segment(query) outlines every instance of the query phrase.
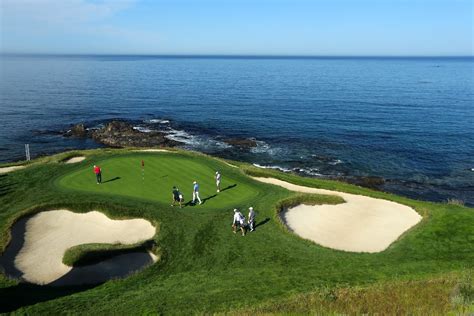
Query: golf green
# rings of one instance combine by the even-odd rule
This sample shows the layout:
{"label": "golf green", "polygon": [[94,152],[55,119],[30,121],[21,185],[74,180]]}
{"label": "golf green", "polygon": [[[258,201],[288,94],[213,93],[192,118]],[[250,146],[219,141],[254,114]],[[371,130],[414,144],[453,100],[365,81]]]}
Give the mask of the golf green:
{"label": "golf green", "polygon": [[[86,165],[73,172],[66,175],[59,180],[59,185],[65,188],[103,194],[109,194],[139,198],[169,204],[172,200],[172,186],[178,187],[184,198],[184,204],[190,205],[192,200],[193,182],[198,181],[200,188],[200,197],[206,208],[234,208],[257,195],[258,186],[253,186],[244,181],[242,174],[221,163],[211,163],[200,159],[192,158],[173,153],[136,153],[102,160],[95,163],[102,168],[102,183],[97,185],[92,165]],[[214,176],[216,171],[222,172],[221,192],[217,194]]]}

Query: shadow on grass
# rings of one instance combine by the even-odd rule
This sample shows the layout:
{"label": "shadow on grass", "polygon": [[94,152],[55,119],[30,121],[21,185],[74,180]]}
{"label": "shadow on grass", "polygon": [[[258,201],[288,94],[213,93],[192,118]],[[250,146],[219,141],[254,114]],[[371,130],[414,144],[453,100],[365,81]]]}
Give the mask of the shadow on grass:
{"label": "shadow on grass", "polygon": [[256,229],[258,227],[264,225],[271,220],[269,219],[271,218],[266,217],[268,218],[266,218],[262,221],[258,222],[255,226]]}
{"label": "shadow on grass", "polygon": [[12,226],[11,231],[11,240],[4,252],[0,257],[0,267],[3,273],[10,277],[15,278],[21,278],[22,272],[17,269],[14,264],[15,258],[23,246],[25,241],[26,223],[32,217],[28,216],[20,219]]}
{"label": "shadow on grass", "polygon": [[202,204],[207,203],[205,202],[217,196],[217,194],[213,194],[215,195],[212,195],[203,199],[202,202]]}
{"label": "shadow on grass", "polygon": [[225,191],[233,188],[237,186],[237,184],[232,184],[234,185],[230,185],[225,188],[221,190],[220,191],[220,192],[224,192]]}
{"label": "shadow on grass", "polygon": [[0,197],[8,194],[14,192],[12,184],[7,184],[3,185],[0,185]]}
{"label": "shadow on grass", "polygon": [[[0,309],[0,313],[4,313],[13,311],[23,306],[27,306],[57,298],[93,288],[98,285],[59,287],[42,286],[26,283],[21,283],[17,285],[0,289],[0,296],[1,300]],[[12,238],[10,243],[0,258],[0,267],[6,275],[15,278],[20,278],[22,274],[14,265],[14,259],[19,251],[23,247],[26,228],[26,223],[30,217],[23,217],[11,229]]]}
{"label": "shadow on grass", "polygon": [[[218,196],[218,194],[217,193],[203,199],[201,204],[205,204],[206,202],[207,201],[214,198]],[[219,191],[222,192],[231,189],[237,186],[237,184],[232,184],[234,185],[230,185],[225,188]],[[192,206],[196,205],[196,203],[192,201],[189,201],[182,206]]]}
{"label": "shadow on grass", "polygon": [[116,178],[112,178],[108,180],[102,182],[102,183],[106,183],[115,181],[121,179],[120,177],[114,177]]}
{"label": "shadow on grass", "polygon": [[[4,183],[0,184],[0,197],[8,194],[14,191],[13,188],[13,184],[11,183]],[[7,177],[7,174],[0,174],[0,180],[2,180]]]}
{"label": "shadow on grass", "polygon": [[91,289],[98,285],[77,286],[61,287],[40,286],[26,283],[21,283],[15,286],[0,289],[1,304],[0,305],[0,313],[4,313],[11,312],[21,307],[51,300],[65,296],[71,295],[75,293]]}
{"label": "shadow on grass", "polygon": [[[182,207],[193,206],[199,205],[199,202],[197,200],[194,202],[191,200],[189,201],[182,205],[184,206]],[[210,199],[216,196],[217,195],[212,195],[214,196],[211,196],[201,200],[202,203],[200,204],[204,204],[206,200]]]}

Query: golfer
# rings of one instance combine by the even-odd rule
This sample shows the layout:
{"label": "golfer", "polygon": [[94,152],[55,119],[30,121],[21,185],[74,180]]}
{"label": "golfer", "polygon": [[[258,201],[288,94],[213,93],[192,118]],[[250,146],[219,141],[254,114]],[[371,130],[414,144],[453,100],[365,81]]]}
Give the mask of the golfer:
{"label": "golfer", "polygon": [[183,196],[180,192],[178,188],[175,186],[174,185],[172,192],[172,198],[173,198],[171,206],[175,206],[175,203],[178,203],[180,207],[181,208],[182,208]]}
{"label": "golfer", "polygon": [[253,232],[255,229],[255,217],[256,215],[254,210],[253,207],[249,207],[248,222],[249,227],[251,232]]}
{"label": "golfer", "polygon": [[216,170],[215,178],[217,190],[218,194],[220,191],[221,175],[218,171],[217,171]]}
{"label": "golfer", "polygon": [[94,164],[94,168],[93,169],[96,176],[97,184],[103,183],[102,182],[102,177],[101,173],[102,171],[100,167],[95,165]]}
{"label": "golfer", "polygon": [[238,209],[234,209],[234,214],[232,228],[234,233],[236,233],[237,228],[241,228],[240,229],[242,233],[242,236],[245,236],[245,218],[242,214]]}
{"label": "golfer", "polygon": [[195,202],[196,198],[199,202],[199,204],[202,204],[202,202],[199,196],[199,185],[196,180],[195,182],[194,180],[193,185],[193,196],[192,203],[195,204]]}

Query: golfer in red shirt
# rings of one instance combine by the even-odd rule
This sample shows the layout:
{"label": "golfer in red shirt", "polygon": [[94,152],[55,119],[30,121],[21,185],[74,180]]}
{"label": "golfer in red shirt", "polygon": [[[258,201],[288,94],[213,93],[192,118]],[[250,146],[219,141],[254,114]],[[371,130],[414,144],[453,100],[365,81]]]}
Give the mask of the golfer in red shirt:
{"label": "golfer in red shirt", "polygon": [[97,182],[97,184],[100,184],[102,181],[101,172],[101,168],[98,166],[94,165],[94,172],[96,176]]}

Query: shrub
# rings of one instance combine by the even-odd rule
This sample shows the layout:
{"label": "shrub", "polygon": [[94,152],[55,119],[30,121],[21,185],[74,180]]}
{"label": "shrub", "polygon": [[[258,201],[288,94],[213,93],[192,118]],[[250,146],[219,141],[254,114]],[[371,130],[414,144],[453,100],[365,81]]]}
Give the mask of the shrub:
{"label": "shrub", "polygon": [[459,199],[451,198],[447,200],[447,204],[460,206],[464,206],[465,205],[464,201],[463,201]]}

